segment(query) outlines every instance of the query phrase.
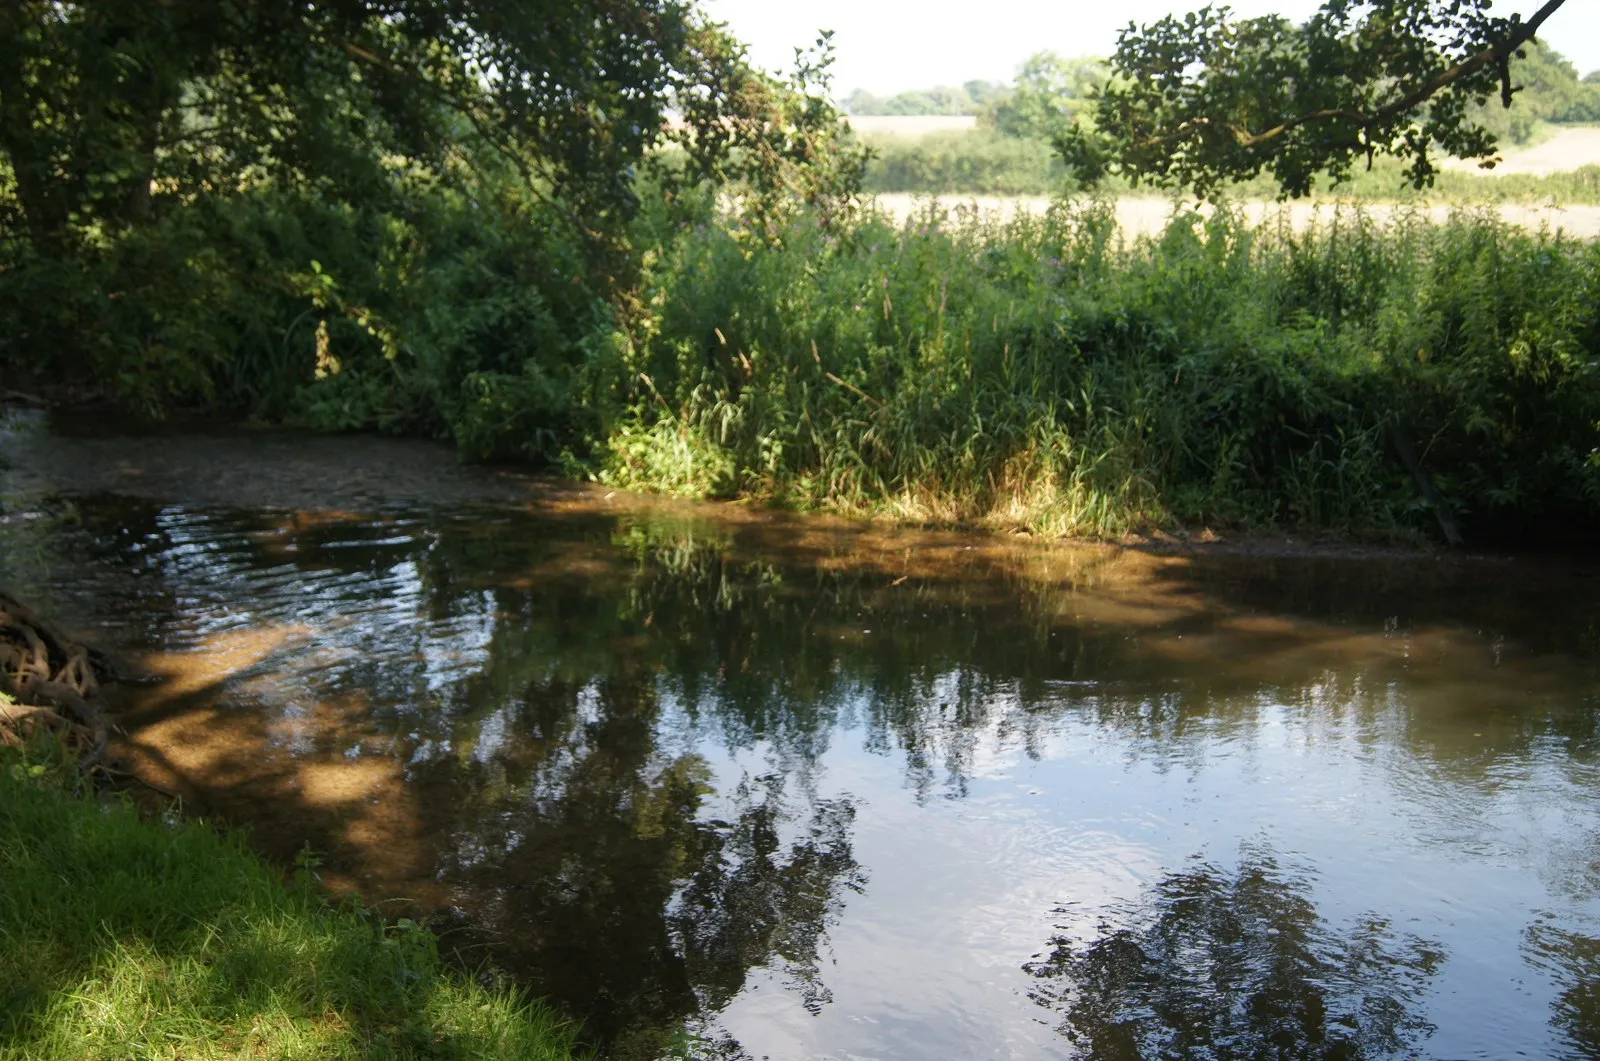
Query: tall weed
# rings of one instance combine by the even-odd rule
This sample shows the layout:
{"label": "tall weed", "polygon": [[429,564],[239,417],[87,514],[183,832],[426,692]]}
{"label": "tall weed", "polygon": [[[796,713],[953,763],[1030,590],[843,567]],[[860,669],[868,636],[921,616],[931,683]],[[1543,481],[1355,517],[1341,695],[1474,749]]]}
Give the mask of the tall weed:
{"label": "tall weed", "polygon": [[[1394,534],[1429,528],[1433,517],[1391,441],[1397,431],[1416,437],[1424,469],[1455,516],[1482,527],[1507,518],[1600,517],[1600,479],[1591,458],[1600,416],[1600,253],[1594,246],[1507,227],[1488,214],[1461,213],[1440,227],[1403,215],[1388,224],[1343,207],[1306,233],[1272,221],[1253,228],[1227,209],[1207,218],[1179,211],[1161,236],[1128,241],[1118,237],[1108,202],[1061,200],[1046,215],[999,222],[929,205],[902,225],[870,216],[844,238],[803,223],[784,235],[782,250],[746,237],[736,222],[685,227],[649,274],[651,327],[633,351],[632,373],[649,381],[622,436],[633,449],[612,448],[606,473],[612,481],[700,493],[739,493],[780,503],[910,519],[983,523],[1053,534],[1119,534],[1142,527],[1216,523]],[[650,470],[636,446],[668,422],[676,464],[718,469],[716,485]]]}

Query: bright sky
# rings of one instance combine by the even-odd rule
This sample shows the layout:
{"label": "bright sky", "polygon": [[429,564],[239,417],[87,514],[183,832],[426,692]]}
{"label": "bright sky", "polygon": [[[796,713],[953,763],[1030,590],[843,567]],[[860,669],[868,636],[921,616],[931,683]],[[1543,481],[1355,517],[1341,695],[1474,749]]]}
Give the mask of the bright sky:
{"label": "bright sky", "polygon": [[[1024,58],[1045,48],[1069,56],[1110,53],[1118,30],[1131,21],[1150,22],[1170,12],[1196,9],[1203,4],[1194,0],[877,0],[702,0],[703,8],[751,46],[752,58],[770,69],[788,69],[796,46],[812,44],[820,28],[834,29],[837,52],[834,87],[839,98],[859,87],[880,95],[977,79],[1009,81]],[[1569,58],[1581,74],[1600,68],[1600,0],[1570,0],[1545,23],[1544,40]],[[1276,12],[1301,21],[1320,6],[1318,0],[1233,0],[1232,8],[1243,17]],[[1495,13],[1522,12],[1525,16],[1540,7],[1541,0],[1498,0]]]}

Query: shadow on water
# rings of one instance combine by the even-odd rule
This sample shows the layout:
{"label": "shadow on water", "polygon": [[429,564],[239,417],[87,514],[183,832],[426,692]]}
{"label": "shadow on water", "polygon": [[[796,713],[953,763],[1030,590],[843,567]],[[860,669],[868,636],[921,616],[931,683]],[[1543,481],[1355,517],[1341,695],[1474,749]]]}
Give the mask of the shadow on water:
{"label": "shadow on water", "polygon": [[[1593,926],[1573,912],[1595,895],[1600,809],[1594,805],[1600,579],[1574,568],[1410,557],[1373,560],[1203,559],[936,534],[663,503],[456,474],[411,448],[356,477],[365,450],[281,440],[231,485],[206,477],[240,452],[158,439],[153,456],[128,443],[107,470],[112,442],[52,454],[45,473],[0,482],[0,582],[118,647],[161,683],[124,691],[125,750],[153,780],[180,789],[200,811],[250,826],[258,844],[285,862],[309,842],[333,887],[445,914],[451,940],[567,1006],[616,1057],[655,1057],[689,1019],[712,1038],[724,1013],[755,1053],[917,1055],[918,1044],[860,1038],[874,1021],[922,1024],[956,1053],[992,1051],[1002,1029],[1014,1057],[1048,1052],[1032,996],[1090,1057],[1208,1049],[1217,1057],[1388,1057],[1450,1033],[1450,1008],[1428,982],[1479,960],[1471,918],[1451,936],[1425,892],[1474,910],[1506,901],[1472,876],[1517,866],[1512,955],[1547,978],[1548,1012],[1517,1015],[1517,1040],[1595,1054]],[[956,980],[948,998],[892,966],[916,941],[895,918],[921,916],[933,963]],[[1050,930],[1047,902],[993,906],[999,884],[1043,896],[1100,932],[1062,923],[1049,953],[1021,966]],[[948,941],[941,934],[963,909],[995,909],[1032,927]],[[899,910],[907,876],[937,883],[956,909]],[[1028,775],[1055,793],[1042,809],[1012,809],[1013,780]],[[1414,891],[1394,888],[1400,863],[1430,877]],[[1341,820],[1356,821],[1370,850],[1354,857]],[[1202,821],[1189,808],[1203,797],[1229,809]],[[1126,777],[1138,782],[1119,803],[1101,791]],[[1424,928],[1399,933],[1403,905]]]}

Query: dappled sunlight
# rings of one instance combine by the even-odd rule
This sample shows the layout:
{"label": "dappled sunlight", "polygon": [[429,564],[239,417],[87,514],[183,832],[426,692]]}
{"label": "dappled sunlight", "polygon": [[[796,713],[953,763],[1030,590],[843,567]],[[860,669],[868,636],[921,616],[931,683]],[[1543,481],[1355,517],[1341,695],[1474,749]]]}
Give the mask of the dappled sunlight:
{"label": "dappled sunlight", "polygon": [[190,651],[147,654],[141,658],[141,667],[160,684],[140,700],[142,709],[157,707],[248,674],[277,655],[287,646],[304,649],[312,642],[313,631],[307,626],[280,626],[234,631],[215,635]]}
{"label": "dappled sunlight", "polygon": [[[1600,1054],[1600,315],[1600,167],[1574,168],[1600,131],[1544,127],[1600,121],[1600,70],[1585,79],[1541,39],[1563,0],[1500,16],[1487,0],[1321,1],[1318,13],[1240,14],[1218,4],[1127,24],[1108,59],[1035,53],[1013,79],[839,103],[847,25],[769,72],[707,1],[88,4],[0,4],[0,599],[9,615],[0,676],[0,1045],[46,1061],[93,1056],[568,1057],[575,1036],[604,1061],[1136,1057],[1317,1061]],[[843,111],[962,111],[958,119],[848,122]]]}
{"label": "dappled sunlight", "polygon": [[[216,634],[184,652],[149,653],[139,663],[152,684],[123,691],[118,719],[127,735],[117,746],[140,776],[182,797],[202,813],[253,826],[257,839],[286,862],[308,841],[337,863],[327,874],[328,883],[344,891],[373,885],[423,901],[415,886],[426,883],[430,868],[418,792],[407,783],[394,736],[373,725],[371,699],[359,694],[317,696],[305,683],[305,674],[325,674],[335,666],[312,651],[319,638],[309,626],[284,626]],[[293,815],[261,817],[259,810],[295,808]]]}

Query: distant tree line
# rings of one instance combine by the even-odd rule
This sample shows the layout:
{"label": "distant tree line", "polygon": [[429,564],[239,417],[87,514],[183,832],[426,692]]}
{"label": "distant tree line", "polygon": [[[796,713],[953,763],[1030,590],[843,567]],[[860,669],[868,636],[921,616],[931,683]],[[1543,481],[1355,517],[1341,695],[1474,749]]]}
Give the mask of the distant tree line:
{"label": "distant tree line", "polygon": [[1009,87],[1003,83],[972,79],[960,86],[939,86],[929,89],[902,92],[888,97],[880,97],[861,89],[854,90],[844,102],[844,108],[851,115],[873,116],[890,115],[913,116],[948,115],[978,115],[999,98],[1009,93]]}
{"label": "distant tree line", "polygon": [[[1010,136],[1051,142],[1087,115],[1091,99],[1111,81],[1112,71],[1109,61],[1096,57],[1067,58],[1048,50],[1034,54],[1021,65],[1013,83],[978,80],[881,97],[858,88],[843,103],[850,115],[972,115],[983,125]],[[1539,123],[1600,123],[1600,69],[1579,77],[1576,68],[1548,44],[1535,40],[1525,45],[1524,55],[1511,66],[1519,87],[1513,108],[1503,108],[1496,99],[1473,107],[1474,120],[1504,140],[1523,145],[1533,137]]]}

